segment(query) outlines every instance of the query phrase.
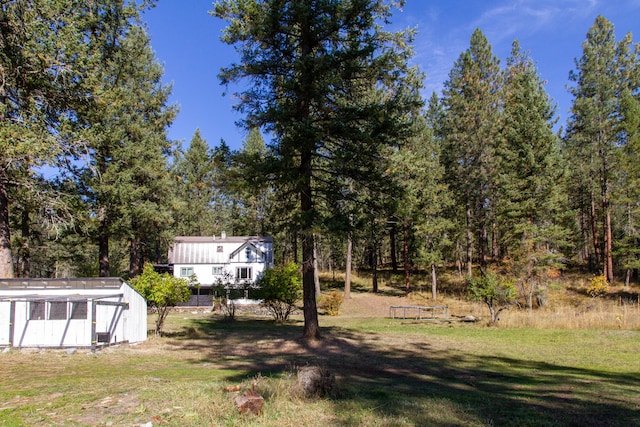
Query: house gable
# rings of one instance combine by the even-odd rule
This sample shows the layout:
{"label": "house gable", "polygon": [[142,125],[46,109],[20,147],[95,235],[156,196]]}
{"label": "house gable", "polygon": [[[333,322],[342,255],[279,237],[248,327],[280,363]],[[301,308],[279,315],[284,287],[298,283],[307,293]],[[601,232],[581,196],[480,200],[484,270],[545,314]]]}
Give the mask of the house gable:
{"label": "house gable", "polygon": [[267,255],[265,251],[262,250],[257,247],[251,242],[246,242],[240,246],[232,252],[229,256],[230,260],[234,260],[235,256],[239,256],[237,261],[241,260],[239,255],[241,255],[243,250],[250,250],[250,252],[259,255],[262,259],[254,260],[248,256],[249,259],[242,261],[251,262],[261,262],[261,260],[266,258]]}
{"label": "house gable", "polygon": [[269,236],[225,236],[221,237],[213,236],[180,236],[176,237],[168,255],[168,263],[172,267],[174,276],[186,278],[195,275],[201,287],[210,287],[222,282],[234,280],[244,283],[253,283],[259,277],[265,269],[271,266],[273,262],[273,239]]}

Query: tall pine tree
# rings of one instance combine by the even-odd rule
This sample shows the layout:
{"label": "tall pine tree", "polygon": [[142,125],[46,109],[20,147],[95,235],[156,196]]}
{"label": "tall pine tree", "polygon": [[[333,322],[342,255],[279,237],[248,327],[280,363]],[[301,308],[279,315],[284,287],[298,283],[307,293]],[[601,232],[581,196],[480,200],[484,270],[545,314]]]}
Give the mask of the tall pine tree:
{"label": "tall pine tree", "polygon": [[[321,221],[318,200],[340,198],[342,189],[332,186],[337,181],[321,179],[329,176],[347,177],[357,182],[375,183],[385,146],[395,143],[406,128],[402,113],[410,110],[417,101],[407,94],[405,77],[410,53],[407,47],[407,35],[384,33],[379,24],[390,17],[390,8],[384,0],[350,1],[238,1],[227,0],[216,2],[214,15],[229,22],[222,39],[225,43],[236,45],[241,61],[223,70],[221,77],[225,84],[247,79],[253,83],[237,97],[242,101],[237,108],[248,115],[245,123],[248,128],[260,127],[273,134],[272,157],[272,174],[278,185],[295,193],[299,199],[295,222],[302,240],[302,259],[304,318],[304,338],[312,339],[319,336],[314,277],[314,234]],[[323,168],[328,165],[333,168],[331,176]]]}
{"label": "tall pine tree", "polygon": [[[42,184],[33,170],[44,165],[51,166],[69,150],[67,142],[59,137],[62,124],[74,118],[73,108],[86,99],[80,83],[92,77],[86,72],[84,62],[89,23],[83,2],[50,1],[46,0],[16,0],[0,3],[0,277],[13,277],[10,219],[10,206],[14,198],[29,199],[47,214],[55,214],[60,211],[58,194],[49,195],[50,187]],[[104,2],[96,1],[95,8],[105,10]]]}
{"label": "tall pine tree", "polygon": [[492,52],[491,46],[482,32],[478,28],[471,36],[469,49],[461,54],[450,73],[443,92],[442,103],[444,109],[443,142],[442,156],[445,169],[445,179],[454,195],[459,210],[456,218],[460,225],[466,232],[466,253],[467,273],[471,277],[474,248],[477,253],[476,259],[483,265],[490,254],[488,249],[493,246],[490,240],[494,220],[496,181],[496,156],[495,151],[500,139],[502,101],[501,94],[501,74],[498,60]]}
{"label": "tall pine tree", "polygon": [[573,206],[579,211],[581,231],[584,237],[583,256],[590,261],[591,268],[600,272],[610,281],[614,279],[613,260],[613,201],[617,190],[614,185],[617,180],[619,149],[623,142],[620,127],[621,113],[620,96],[625,90],[636,91],[632,81],[625,76],[628,65],[622,56],[615,38],[613,24],[599,15],[587,34],[583,47],[583,56],[576,61],[576,70],[571,73],[570,78],[576,85],[569,89],[574,98],[565,138],[565,160],[572,166],[568,192],[572,197]]}
{"label": "tall pine tree", "polygon": [[140,11],[136,2],[115,2],[107,14],[88,6],[88,14],[96,20],[89,39],[88,63],[94,78],[84,86],[91,99],[86,106],[77,112],[78,120],[70,135],[86,141],[85,151],[78,152],[79,164],[76,171],[86,201],[91,205],[92,215],[96,223],[92,234],[99,248],[99,276],[121,275],[120,266],[110,266],[109,246],[111,238],[124,239],[129,242],[130,252],[129,271],[133,274],[140,272],[144,257],[144,235],[158,235],[159,227],[170,224],[166,190],[168,174],[166,158],[172,147],[166,137],[166,129],[175,115],[175,110],[167,105],[169,89],[161,83],[162,68],[156,61],[147,35],[138,20]]}
{"label": "tall pine tree", "polygon": [[562,228],[559,214],[566,211],[560,186],[564,174],[559,157],[559,142],[553,131],[554,109],[532,61],[522,50],[515,40],[505,71],[504,86],[503,138],[497,150],[499,171],[496,213],[501,245],[504,253],[512,260],[513,273],[518,278],[522,294],[531,310],[534,297],[542,290],[549,268],[554,267],[560,256],[558,250],[566,237]]}
{"label": "tall pine tree", "polygon": [[187,150],[184,153],[177,151],[172,173],[174,176],[176,193],[175,198],[174,214],[176,218],[175,231],[177,235],[191,236],[214,235],[216,231],[216,213],[214,209],[214,201],[217,185],[215,181],[215,166],[212,152],[207,143],[202,137],[199,129],[195,130]]}

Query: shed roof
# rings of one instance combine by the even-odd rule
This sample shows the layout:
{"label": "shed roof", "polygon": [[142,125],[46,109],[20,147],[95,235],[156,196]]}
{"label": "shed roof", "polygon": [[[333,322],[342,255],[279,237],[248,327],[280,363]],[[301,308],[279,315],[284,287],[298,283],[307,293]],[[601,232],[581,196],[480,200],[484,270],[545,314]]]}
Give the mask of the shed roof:
{"label": "shed roof", "polygon": [[36,302],[43,301],[52,302],[59,301],[84,302],[90,300],[100,300],[112,298],[122,298],[124,294],[120,293],[121,294],[114,294],[94,296],[90,296],[78,294],[68,295],[45,295],[39,294],[17,295],[0,295],[0,301],[28,301]]}
{"label": "shed roof", "polygon": [[116,277],[102,278],[24,278],[0,279],[0,291],[5,290],[23,290],[27,289],[37,291],[37,290],[64,289],[120,289],[124,281],[120,278]]}

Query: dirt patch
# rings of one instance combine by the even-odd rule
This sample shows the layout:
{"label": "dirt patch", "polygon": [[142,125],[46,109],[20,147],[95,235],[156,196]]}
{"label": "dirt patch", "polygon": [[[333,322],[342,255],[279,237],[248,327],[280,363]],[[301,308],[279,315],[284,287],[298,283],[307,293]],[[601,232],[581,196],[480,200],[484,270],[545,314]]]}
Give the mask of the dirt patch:
{"label": "dirt patch", "polygon": [[82,413],[76,416],[71,420],[82,425],[94,425],[98,420],[102,420],[100,424],[107,425],[117,425],[118,420],[127,416],[143,406],[143,402],[136,393],[124,393],[116,396],[106,396],[96,401],[82,406]]}
{"label": "dirt patch", "polygon": [[385,317],[389,316],[389,307],[396,305],[406,305],[415,304],[415,302],[405,296],[393,296],[358,293],[352,295],[350,299],[345,299],[340,309],[340,315],[344,317]]}

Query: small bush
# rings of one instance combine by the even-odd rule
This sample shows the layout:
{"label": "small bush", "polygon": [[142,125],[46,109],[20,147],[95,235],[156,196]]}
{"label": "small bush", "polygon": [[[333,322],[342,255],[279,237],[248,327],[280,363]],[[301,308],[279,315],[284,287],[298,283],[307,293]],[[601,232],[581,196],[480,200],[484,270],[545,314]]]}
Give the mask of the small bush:
{"label": "small bush", "polygon": [[329,294],[324,296],[321,300],[321,306],[329,316],[338,316],[339,314],[340,307],[343,302],[343,297],[341,293],[335,290]]}
{"label": "small bush", "polygon": [[231,299],[223,298],[219,298],[217,305],[221,310],[226,320],[230,321],[234,321],[236,317],[236,306],[235,302]]}
{"label": "small bush", "polygon": [[292,262],[285,265],[266,270],[257,282],[259,289],[257,294],[259,298],[263,300],[263,305],[276,320],[282,322],[287,320],[289,316],[296,308],[295,304],[302,297],[302,281],[298,266]]}
{"label": "small bush", "polygon": [[[170,308],[174,306],[178,303],[188,301],[191,292],[189,288],[190,281],[180,278],[174,277],[166,273],[162,274],[155,271],[153,265],[148,263],[144,266],[143,273],[129,281],[132,287],[145,298],[149,307],[153,309],[157,314],[155,325],[155,332],[156,336],[161,336],[163,325]],[[191,285],[197,285],[196,280],[192,280]]]}
{"label": "small bush", "polygon": [[609,292],[609,284],[607,280],[603,275],[598,275],[600,276],[595,276],[590,279],[590,285],[587,291],[588,295],[594,298],[602,296]]}
{"label": "small bush", "polygon": [[498,319],[501,312],[508,309],[515,301],[517,292],[514,284],[514,280],[510,280],[491,271],[489,271],[476,278],[468,278],[469,292],[472,299],[483,302],[489,307],[491,319],[490,320],[491,324],[495,324]]}

